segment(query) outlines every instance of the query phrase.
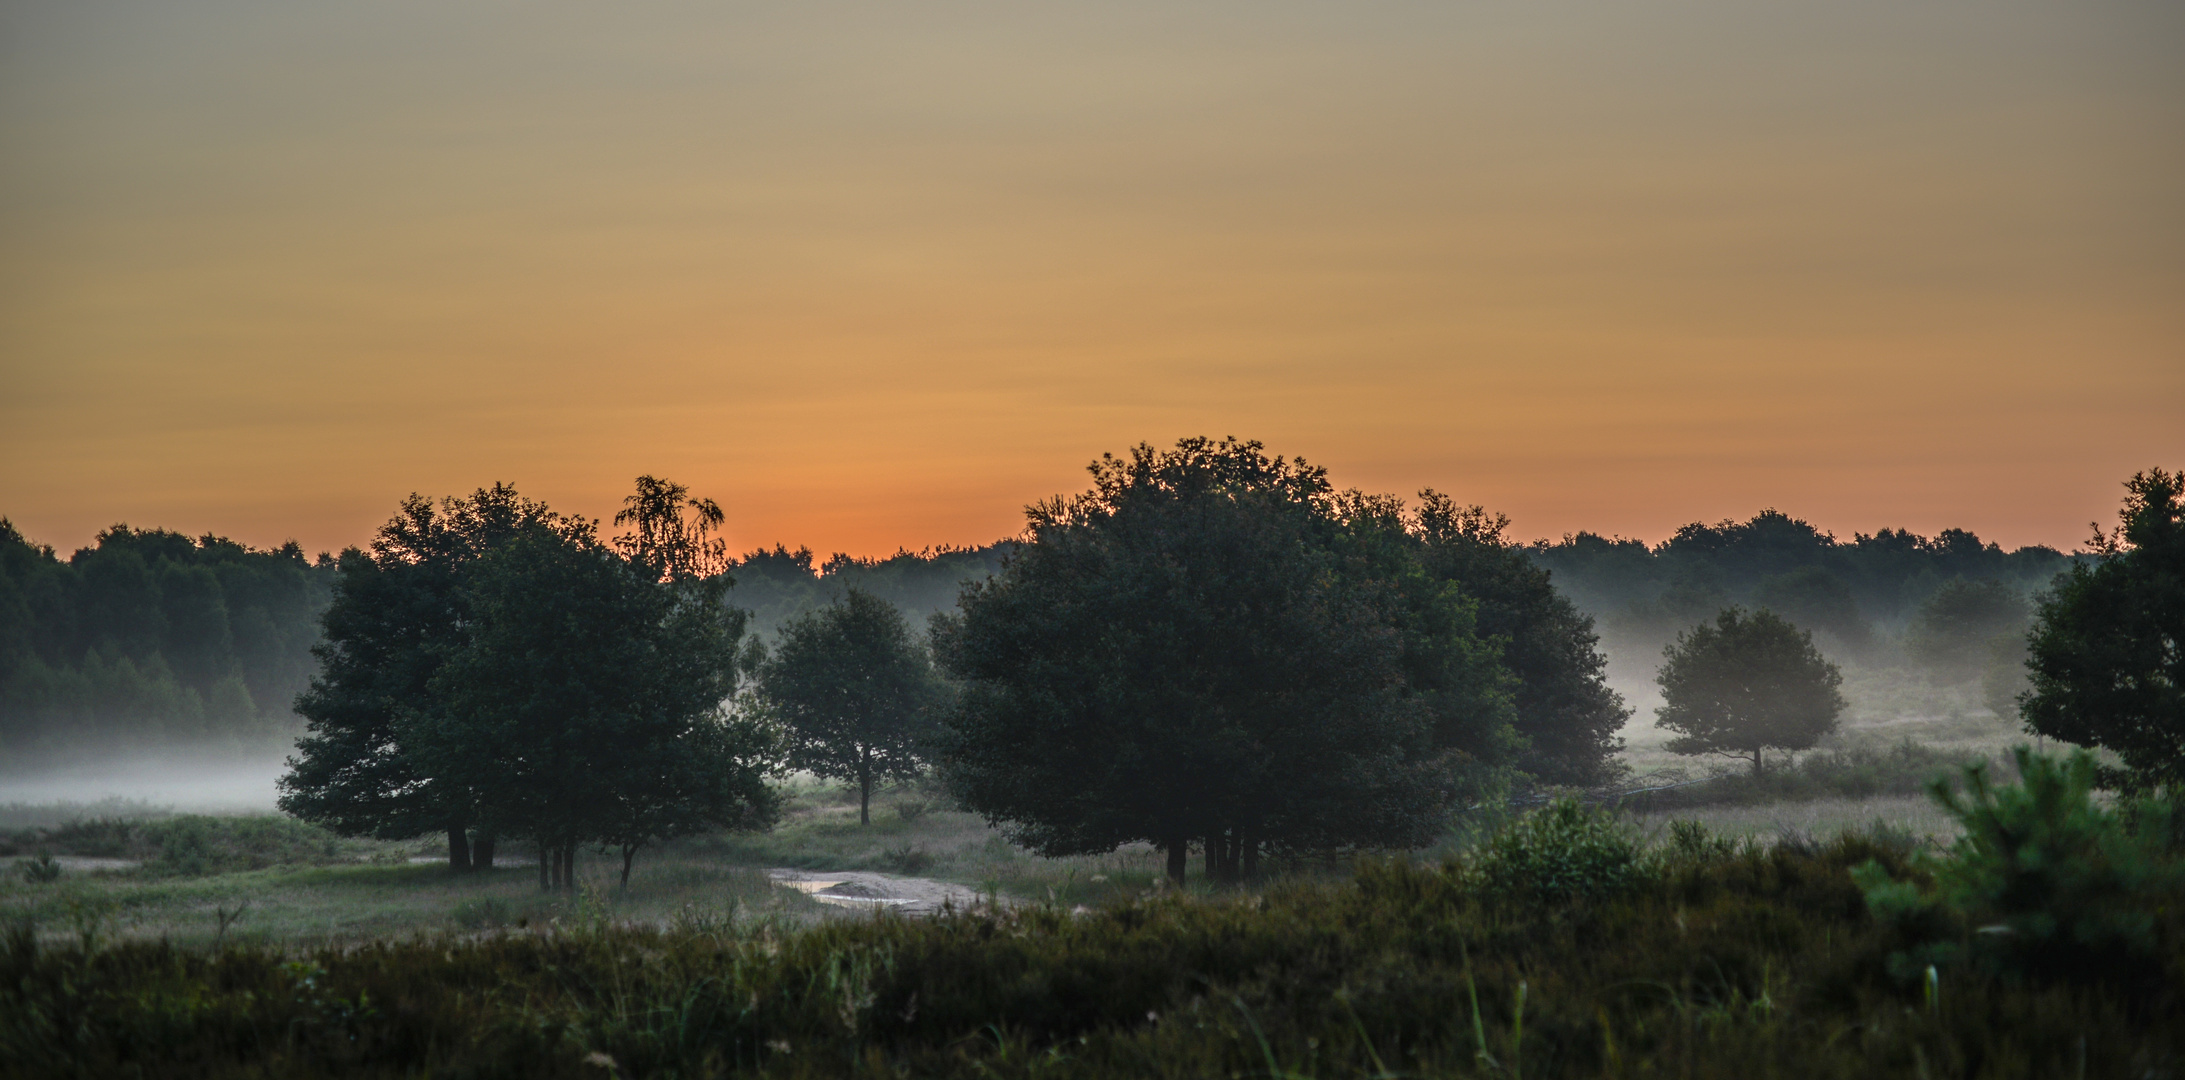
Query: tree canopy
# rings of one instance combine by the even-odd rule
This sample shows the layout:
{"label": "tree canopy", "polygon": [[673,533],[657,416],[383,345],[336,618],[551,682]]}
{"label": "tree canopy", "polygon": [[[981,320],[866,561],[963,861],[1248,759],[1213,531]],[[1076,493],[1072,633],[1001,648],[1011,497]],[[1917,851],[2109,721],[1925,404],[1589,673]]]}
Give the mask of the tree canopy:
{"label": "tree canopy", "polygon": [[2185,785],[2185,637],[2185,474],[2154,469],[2129,479],[2119,527],[2105,535],[2097,524],[2093,545],[2100,559],[2094,566],[2076,566],[2041,600],[2028,642],[2027,668],[2031,686],[2018,700],[2029,732],[2115,752],[2123,759],[2123,769],[2109,773],[2107,782],[2134,790]]}
{"label": "tree canopy", "polygon": [[1092,465],[1092,490],[1030,507],[1026,538],[995,578],[965,588],[959,613],[934,619],[935,652],[963,689],[943,731],[947,777],[961,799],[1027,845],[1049,855],[1102,852],[1135,840],[1166,849],[1171,875],[1182,877],[1187,843],[1201,840],[1217,877],[1248,870],[1263,847],[1412,846],[1436,833],[1454,802],[1498,780],[1516,752],[1506,675],[1458,588],[1427,573],[1389,503],[1336,497],[1320,468],[1263,454],[1260,443],[1185,439],[1166,452],[1141,444],[1125,461],[1106,456]]}
{"label": "tree canopy", "polygon": [[1592,618],[1582,614],[1552,586],[1550,572],[1534,563],[1523,548],[1503,538],[1509,520],[1477,506],[1460,506],[1446,496],[1428,489],[1409,527],[1421,544],[1420,560],[1431,575],[1454,583],[1478,605],[1476,633],[1502,639],[1501,661],[1514,677],[1515,728],[1528,742],[1517,766],[1539,783],[1591,787],[1614,780],[1623,770],[1615,755],[1623,748],[1618,732],[1631,714],[1605,679],[1606,658],[1599,649]]}
{"label": "tree canopy", "polygon": [[588,535],[535,527],[483,558],[462,586],[466,631],[429,681],[431,707],[407,713],[399,734],[431,784],[457,788],[489,833],[528,836],[540,848],[542,869],[565,876],[580,843],[595,842],[620,848],[625,886],[636,850],[650,841],[712,827],[760,827],[772,822],[779,802],[765,781],[775,751],[772,733],[750,716],[723,708],[737,694],[742,613],[719,603],[720,585],[700,580],[657,582],[651,562],[626,561]]}
{"label": "tree canopy", "polygon": [[309,681],[319,613],[328,602],[333,566],[323,555],[316,565],[293,543],[262,551],[218,537],[114,526],[64,560],[49,547],[31,544],[10,522],[0,518],[0,752],[17,765],[79,753],[206,744],[234,750],[276,746],[294,728],[287,704]]}
{"label": "tree canopy", "polygon": [[1666,745],[1673,752],[1685,754],[1724,754],[1750,758],[1756,774],[1763,771],[1765,750],[1805,750],[1834,729],[1845,703],[1840,693],[1841,673],[1813,647],[1811,636],[1766,609],[1750,612],[1734,607],[1721,612],[1712,624],[1701,624],[1684,633],[1665,650],[1666,661],[1657,678],[1665,703],[1657,709],[1657,726],[1680,734]]}
{"label": "tree canopy", "polygon": [[922,643],[914,639],[902,614],[886,601],[853,587],[831,604],[788,621],[781,629],[779,642],[760,668],[759,693],[790,739],[789,764],[824,778],[856,783],[860,797],[860,823],[870,824],[870,801],[876,783],[914,778],[924,770],[934,722],[947,694]]}
{"label": "tree canopy", "polygon": [[599,540],[593,522],[559,515],[503,484],[437,503],[413,494],[366,551],[344,552],[320,648],[321,673],[297,704],[311,724],[282,782],[282,809],[343,833],[396,838],[445,829],[453,867],[469,866],[473,837],[488,865],[495,837],[528,836],[542,847],[541,871],[564,883],[578,842],[620,846],[626,866],[641,843],[704,823],[742,825],[770,820],[774,798],[762,782],[772,745],[754,724],[722,709],[736,691],[743,615],[722,602],[725,579],[700,577],[710,516],[675,484],[640,479],[633,533],[612,546]]}

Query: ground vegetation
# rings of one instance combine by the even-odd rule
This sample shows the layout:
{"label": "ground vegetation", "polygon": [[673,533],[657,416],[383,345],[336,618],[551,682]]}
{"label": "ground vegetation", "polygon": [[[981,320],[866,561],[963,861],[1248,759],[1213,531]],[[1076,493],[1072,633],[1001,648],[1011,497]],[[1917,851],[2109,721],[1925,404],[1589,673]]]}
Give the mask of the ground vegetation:
{"label": "ground vegetation", "polygon": [[[1169,889],[1081,911],[1057,903],[974,908],[926,921],[856,917],[811,924],[701,913],[636,925],[576,906],[525,910],[472,901],[442,936],[336,948],[229,937],[198,946],[15,926],[0,953],[0,1067],[18,1075],[117,1076],[156,1062],[163,1075],[786,1076],[1625,1076],[2160,1076],[2185,1048],[2173,1023],[2185,943],[2174,850],[2156,844],[2104,849],[2142,861],[2130,948],[2140,966],[2119,978],[2092,964],[2000,966],[1908,955],[1928,926],[1891,906],[1907,893],[1964,911],[1955,933],[1975,934],[1999,897],[2006,915],[2045,893],[1991,886],[2012,872],[1986,839],[1934,854],[1889,833],[1849,833],[1826,841],[1732,842],[1686,825],[1648,847],[1616,822],[1565,804],[1517,821],[1470,853],[1438,863],[1370,859],[1339,880],[1292,879],[1255,894],[1200,896]],[[2023,796],[2085,823],[2094,804],[2080,784]],[[1987,837],[1980,814],[2015,822],[2014,795],[1961,804],[1973,836]],[[2124,878],[2084,877],[2097,901]],[[2065,841],[2052,849],[2082,859],[2093,849]]]}

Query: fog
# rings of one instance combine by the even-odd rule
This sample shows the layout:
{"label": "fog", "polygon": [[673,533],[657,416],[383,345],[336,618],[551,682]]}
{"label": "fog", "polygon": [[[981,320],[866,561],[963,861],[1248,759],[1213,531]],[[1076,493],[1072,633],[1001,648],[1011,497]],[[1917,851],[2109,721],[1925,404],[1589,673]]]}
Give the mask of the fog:
{"label": "fog", "polygon": [[221,812],[262,812],[275,810],[276,782],[284,768],[281,754],[187,753],[126,754],[17,773],[0,773],[0,805],[92,804],[108,800],[127,800],[178,811]]}

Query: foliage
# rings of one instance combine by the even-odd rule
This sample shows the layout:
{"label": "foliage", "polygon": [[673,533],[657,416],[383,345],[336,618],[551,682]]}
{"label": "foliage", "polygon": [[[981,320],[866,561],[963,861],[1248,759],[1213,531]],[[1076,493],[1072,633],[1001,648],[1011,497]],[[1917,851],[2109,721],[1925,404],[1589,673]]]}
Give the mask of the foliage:
{"label": "foliage", "polygon": [[434,710],[409,713],[396,729],[434,784],[455,788],[489,834],[530,837],[544,852],[568,860],[579,843],[596,842],[620,848],[625,886],[635,851],[650,841],[714,827],[763,827],[774,818],[778,801],[765,781],[774,761],[774,737],[754,717],[722,708],[737,692],[741,614],[721,604],[718,586],[684,576],[658,580],[663,568],[623,560],[586,533],[533,526],[480,559],[460,591],[465,629],[427,685]]}
{"label": "foliage", "polygon": [[644,476],[620,519],[633,528],[614,548],[599,541],[592,522],[564,517],[502,485],[437,504],[414,494],[380,532],[371,552],[345,551],[321,649],[322,673],[298,704],[312,724],[282,784],[282,809],[345,834],[397,838],[445,829],[453,868],[468,868],[472,831],[487,863],[496,837],[529,837],[541,851],[542,883],[570,884],[577,844],[597,842],[621,849],[625,880],[635,851],[651,840],[703,827],[760,825],[772,819],[774,800],[764,781],[774,750],[772,737],[751,716],[722,707],[737,694],[744,616],[723,602],[727,579],[702,575],[721,555],[711,532],[719,509],[667,481]]}
{"label": "foliage", "polygon": [[1574,799],[1559,799],[1542,809],[1526,814],[1489,837],[1466,862],[1466,869],[1483,898],[1490,903],[1515,906],[1597,902],[1626,894],[1648,882],[1639,846],[1629,829],[1604,810],[1590,809]]}
{"label": "foliage", "polygon": [[1789,572],[1762,578],[1755,585],[1752,596],[1755,605],[1776,612],[1798,625],[1830,635],[1850,649],[1862,652],[1871,642],[1872,631],[1850,588],[1841,578],[1820,566],[1808,565]]}
{"label": "foliage", "polygon": [[725,514],[714,500],[690,497],[686,486],[643,474],[635,480],[636,492],[624,499],[624,507],[615,514],[613,525],[631,527],[629,532],[614,543],[633,565],[649,568],[659,579],[700,580],[719,576],[727,570],[726,542],[712,535],[724,522]]}
{"label": "foliage", "polygon": [[1903,881],[1874,863],[1854,871],[1873,911],[1893,925],[1903,941],[1890,960],[1892,973],[1908,978],[1927,964],[2018,976],[2128,985],[2151,983],[2178,974],[2176,909],[2185,898],[2185,870],[2173,808],[2167,801],[2150,801],[2116,808],[2101,806],[2091,797],[2097,763],[2083,749],[2059,760],[2019,746],[2013,753],[2023,783],[2006,787],[1992,784],[1983,765],[1967,767],[1963,794],[1939,779],[1930,790],[1966,830],[1945,858],[1933,861],[1930,887]]}
{"label": "foliage", "polygon": [[434,784],[403,737],[404,718],[438,713],[432,679],[460,642],[465,618],[463,584],[474,566],[494,549],[534,527],[565,533],[588,533],[590,524],[558,515],[506,484],[433,502],[413,493],[376,535],[369,552],[350,549],[340,555],[332,602],[324,615],[325,640],[313,650],[321,668],[295,706],[310,724],[280,784],[282,810],[345,835],[395,839],[446,830],[452,867],[469,866],[468,832],[478,812],[469,793],[449,784]]}
{"label": "foliage", "polygon": [[18,860],[16,867],[21,877],[27,882],[38,884],[56,881],[62,876],[63,868],[49,855],[40,855],[32,859]]}
{"label": "foliage", "polygon": [[890,602],[915,625],[923,625],[933,614],[954,609],[960,589],[966,582],[984,580],[994,575],[1015,544],[1005,541],[982,547],[960,548],[944,545],[917,552],[901,551],[883,558],[858,559],[840,552],[817,562],[809,549],[788,550],[784,545],[751,551],[733,562],[729,602],[751,613],[750,629],[756,634],[771,635],[790,619],[823,606],[853,587]]}
{"label": "foliage", "polygon": [[[1484,904],[1460,869],[1371,862],[1350,883],[1285,885],[1253,900],[1202,900],[1172,893],[1075,914],[1060,906],[962,912],[934,920],[846,918],[801,933],[695,916],[670,929],[592,924],[283,951],[247,942],[209,951],[144,940],[90,950],[15,931],[0,948],[0,1074],[55,1077],[304,1075],[529,1077],[676,1076],[1478,1076],[1503,1071],[1537,1077],[2125,1076],[2160,1075],[2183,1051],[2174,987],[2129,997],[2102,986],[2024,985],[1972,971],[1950,974],[1935,1002],[1882,976],[1874,959],[1891,932],[1870,918],[1846,869],[1873,858],[1894,875],[1915,874],[1896,849],[1848,836],[1811,850],[1749,850],[1682,861],[1653,886],[1577,909],[1533,910]],[[470,913],[483,931],[500,914],[481,906]]]}
{"label": "foliage", "polygon": [[245,746],[262,745],[287,730],[287,703],[309,678],[317,615],[327,602],[331,565],[310,563],[295,544],[258,551],[223,538],[114,526],[63,562],[50,547],[33,545],[10,523],[0,518],[0,750],[20,762],[29,756],[206,741]]}
{"label": "foliage", "polygon": [[1763,752],[1768,749],[1803,750],[1833,730],[1845,703],[1839,691],[1842,674],[1813,647],[1811,636],[1765,609],[1748,614],[1734,607],[1721,612],[1712,625],[1703,624],[1683,633],[1665,651],[1666,662],[1657,677],[1665,703],[1659,708],[1657,726],[1680,734],[1666,745],[1672,752],[1688,754],[1722,753],[1750,757],[1755,775],[1763,771]]}
{"label": "foliage", "polygon": [[2028,641],[2031,688],[2018,699],[2030,732],[2114,752],[2123,760],[2123,771],[2110,779],[2132,789],[2185,786],[2185,622],[2185,475],[2156,469],[2130,479],[2120,527],[2109,536],[2096,535],[2099,565],[2074,567],[2039,604],[2038,622]]}
{"label": "foliage", "polygon": [[1998,653],[2007,651],[2011,642],[2023,638],[2029,622],[2027,605],[2018,592],[1999,580],[1970,581],[1960,578],[1947,582],[1921,605],[1906,634],[1906,649],[1913,658],[1947,679],[1966,679],[1983,673]]}
{"label": "foliage", "polygon": [[[1890,528],[1842,540],[1790,515],[1768,509],[1747,520],[1688,524],[1658,545],[1582,532],[1527,548],[1535,563],[1555,573],[1557,585],[1582,610],[1597,613],[1634,634],[1659,640],[1732,603],[1767,607],[1856,649],[1863,627],[1873,623],[1901,625],[1931,593],[1950,580],[1998,580],[2023,593],[2038,587],[2081,559],[2038,545],[2007,551],[1964,530],[1950,528],[1932,537]],[[1687,593],[1714,593],[1705,605],[1668,603],[1680,588]],[[1853,602],[1847,610],[1839,584]]]}
{"label": "foliage", "polygon": [[1457,585],[1464,596],[1477,602],[1475,633],[1502,639],[1501,661],[1513,676],[1514,726],[1527,744],[1516,765],[1537,784],[1599,787],[1621,775],[1619,731],[1631,714],[1605,680],[1605,664],[1591,618],[1582,614],[1552,586],[1549,572],[1533,563],[1523,548],[1504,538],[1509,519],[1478,506],[1462,507],[1438,492],[1426,490],[1409,529],[1420,545],[1419,559],[1429,574]]}
{"label": "foliage", "polygon": [[914,779],[923,771],[936,716],[948,694],[923,646],[914,639],[902,615],[888,602],[852,586],[841,599],[785,623],[778,644],[759,670],[759,695],[790,737],[789,764],[824,778],[848,781],[858,786],[860,823],[869,824],[872,791],[879,782]]}
{"label": "foliage", "polygon": [[1126,462],[1107,456],[1092,466],[1093,490],[1030,508],[1028,537],[995,579],[966,586],[959,615],[935,618],[935,654],[963,688],[941,736],[946,776],[961,801],[1044,855],[1093,854],[1136,840],[1162,846],[1180,879],[1188,842],[1200,839],[1215,877],[1248,873],[1262,846],[1418,845],[1431,837],[1458,793],[1489,781],[1516,746],[1494,647],[1473,633],[1473,608],[1452,585],[1426,574],[1392,507],[1334,496],[1321,469],[1264,455],[1258,443],[1185,439],[1171,452],[1140,445]]}

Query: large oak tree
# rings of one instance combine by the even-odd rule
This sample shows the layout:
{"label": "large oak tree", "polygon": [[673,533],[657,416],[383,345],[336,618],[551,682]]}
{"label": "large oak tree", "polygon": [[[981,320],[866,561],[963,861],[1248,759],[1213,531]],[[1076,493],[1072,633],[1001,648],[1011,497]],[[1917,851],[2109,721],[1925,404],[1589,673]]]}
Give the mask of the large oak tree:
{"label": "large oak tree", "polygon": [[1506,680],[1493,645],[1474,634],[1474,607],[1456,586],[1427,572],[1389,504],[1336,496],[1321,469],[1264,454],[1257,442],[1185,440],[1168,452],[1141,445],[1126,459],[1094,462],[1092,490],[1030,507],[1027,537],[996,578],[966,587],[958,614],[935,619],[935,652],[963,687],[943,733],[947,777],[962,801],[1032,848],[1051,855],[1099,853],[1134,840],[1165,848],[1171,877],[1182,878],[1188,844],[1202,842],[1215,877],[1249,872],[1264,847],[1412,846],[1435,836],[1453,806],[1500,779],[1516,750]]}

